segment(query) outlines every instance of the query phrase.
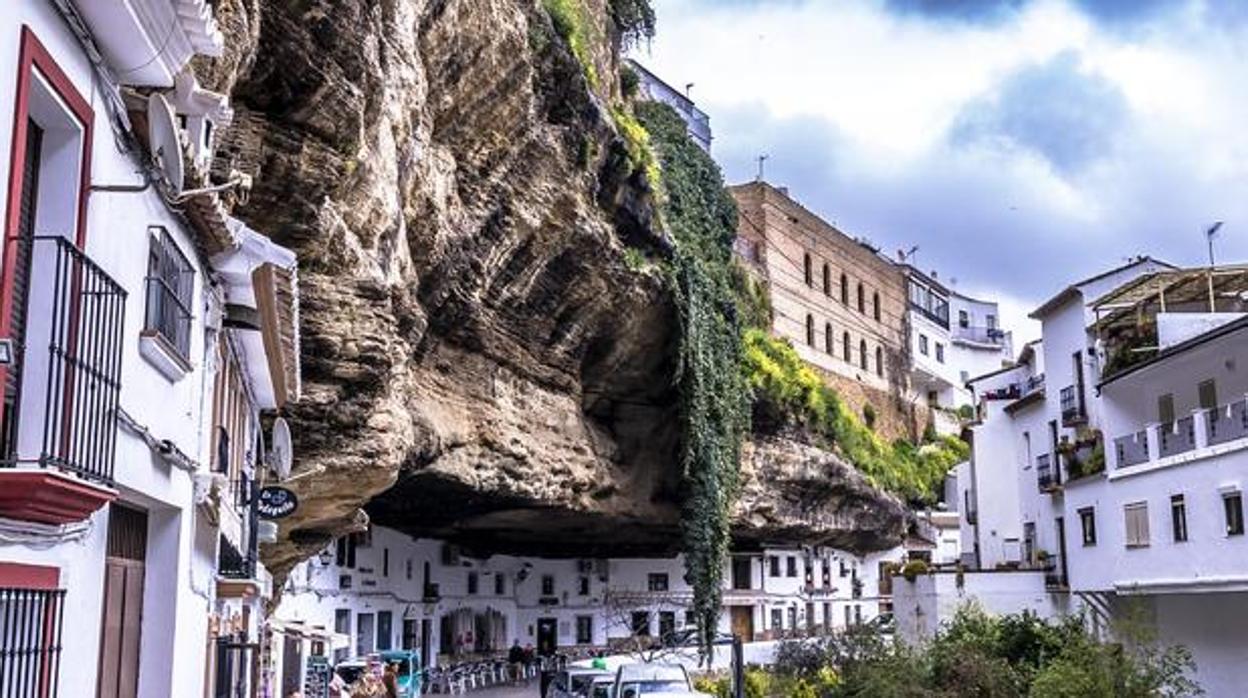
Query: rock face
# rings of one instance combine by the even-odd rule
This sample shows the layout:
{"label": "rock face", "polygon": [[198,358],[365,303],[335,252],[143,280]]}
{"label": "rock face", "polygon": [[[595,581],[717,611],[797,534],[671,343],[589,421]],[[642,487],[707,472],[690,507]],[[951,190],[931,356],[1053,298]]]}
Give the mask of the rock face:
{"label": "rock face", "polygon": [[[679,479],[672,379],[675,312],[658,274],[625,263],[625,244],[659,249],[647,187],[620,167],[624,149],[605,106],[616,89],[616,51],[600,40],[592,54],[600,80],[592,87],[535,0],[218,0],[217,17],[228,34],[228,55],[195,66],[204,85],[231,94],[236,114],[215,165],[255,174],[257,186],[234,214],[300,254],[304,399],[288,415],[295,438],[298,513],[282,522],[280,542],[261,551],[277,576],[366,518],[416,533],[445,535],[473,546],[573,555],[674,549]],[[799,492],[815,471],[852,474],[806,452],[768,443],[752,452],[759,477],[743,499],[741,520],[749,535],[806,530],[808,537],[878,543],[883,537],[840,528],[879,529],[858,481],[827,491],[828,511],[812,515]],[[772,474],[787,473],[786,492],[772,492],[763,483]],[[590,0],[588,16],[605,28],[603,0]],[[892,531],[892,502],[877,498],[880,517]],[[776,465],[767,454],[796,458],[792,465]]]}

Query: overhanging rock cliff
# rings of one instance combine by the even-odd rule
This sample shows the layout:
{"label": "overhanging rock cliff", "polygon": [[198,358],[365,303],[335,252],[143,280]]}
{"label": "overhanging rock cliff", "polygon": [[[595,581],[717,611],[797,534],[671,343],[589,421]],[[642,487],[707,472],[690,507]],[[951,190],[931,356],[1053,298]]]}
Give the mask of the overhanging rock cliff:
{"label": "overhanging rock cliff", "polygon": [[[359,522],[362,506],[379,522],[418,534],[441,535],[482,548],[567,555],[656,553],[676,549],[679,477],[672,381],[676,313],[658,273],[626,262],[626,245],[659,251],[665,243],[651,224],[651,196],[643,178],[620,168],[623,148],[605,104],[616,98],[616,52],[603,40],[589,53],[599,80],[592,86],[536,0],[339,0],[219,0],[217,16],[230,35],[228,56],[196,66],[205,85],[231,94],[237,114],[217,166],[255,174],[257,187],[235,214],[300,253],[305,399],[288,415],[295,436],[298,513],[282,522],[280,542],[262,551],[277,576]],[[830,455],[773,439],[750,450],[746,489],[737,513],[743,539],[761,541],[773,534],[866,548],[886,546],[901,536],[900,506],[869,488]],[[606,27],[601,0],[589,1],[587,16]]]}

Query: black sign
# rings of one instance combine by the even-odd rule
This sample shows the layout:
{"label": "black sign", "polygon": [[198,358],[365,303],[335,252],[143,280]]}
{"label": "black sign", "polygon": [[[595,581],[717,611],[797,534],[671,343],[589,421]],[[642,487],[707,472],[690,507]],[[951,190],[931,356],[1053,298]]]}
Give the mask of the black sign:
{"label": "black sign", "polygon": [[267,519],[282,519],[295,511],[298,505],[298,499],[294,492],[282,487],[271,486],[260,489],[258,497],[258,510],[261,517]]}

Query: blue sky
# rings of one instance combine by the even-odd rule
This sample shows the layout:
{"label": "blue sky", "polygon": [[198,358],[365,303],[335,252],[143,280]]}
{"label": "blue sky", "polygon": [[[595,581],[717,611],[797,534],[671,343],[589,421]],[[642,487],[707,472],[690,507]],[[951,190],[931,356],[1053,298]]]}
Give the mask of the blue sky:
{"label": "blue sky", "polygon": [[635,56],[675,86],[693,82],[692,97],[711,115],[715,136],[713,152],[731,183],[754,178],[757,155],[767,154],[766,178],[850,234],[867,238],[888,252],[918,245],[917,265],[937,270],[964,292],[1000,298],[1006,318],[1027,337],[1036,334],[1024,314],[1067,283],[1142,253],[1184,265],[1205,263],[1203,228],[1217,219],[1227,222],[1216,244],[1220,261],[1248,261],[1248,3],[1212,0],[859,0],[655,0],[660,35]]}

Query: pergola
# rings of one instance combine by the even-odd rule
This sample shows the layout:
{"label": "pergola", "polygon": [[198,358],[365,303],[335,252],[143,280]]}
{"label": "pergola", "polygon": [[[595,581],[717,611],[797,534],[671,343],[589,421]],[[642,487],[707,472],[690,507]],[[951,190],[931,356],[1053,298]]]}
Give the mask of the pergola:
{"label": "pergola", "polygon": [[1113,374],[1112,368],[1122,368],[1150,355],[1158,349],[1155,322],[1157,313],[1248,312],[1248,265],[1233,265],[1157,271],[1132,280],[1094,301],[1091,306],[1096,318],[1093,328],[1109,359],[1105,374]]}

